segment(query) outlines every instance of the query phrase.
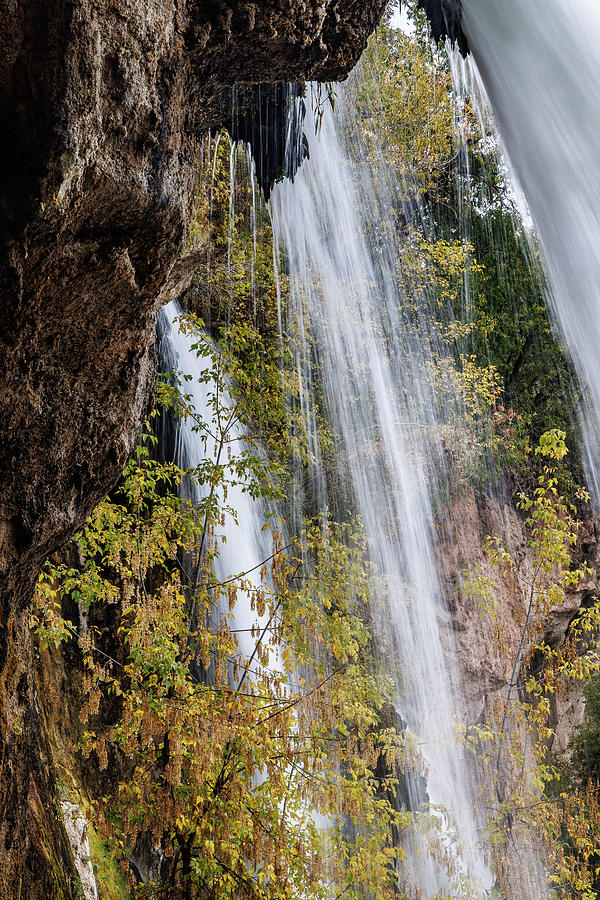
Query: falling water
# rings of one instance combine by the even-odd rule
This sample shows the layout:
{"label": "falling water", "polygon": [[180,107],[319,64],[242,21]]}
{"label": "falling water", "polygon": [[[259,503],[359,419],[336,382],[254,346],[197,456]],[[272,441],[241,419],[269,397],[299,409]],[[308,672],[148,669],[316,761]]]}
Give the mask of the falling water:
{"label": "falling water", "polygon": [[[473,883],[475,897],[489,888],[491,879],[478,845],[480,824],[473,812],[475,797],[461,748],[452,735],[462,716],[450,646],[442,644],[440,626],[448,616],[436,576],[432,504],[442,469],[435,398],[423,373],[430,354],[425,323],[418,337],[406,329],[402,307],[408,302],[399,289],[392,210],[395,189],[365,157],[354,126],[352,101],[339,90],[335,119],[326,110],[320,133],[311,143],[311,156],[292,185],[284,182],[275,189],[271,203],[274,231],[288,261],[291,293],[290,323],[294,323],[298,344],[297,363],[305,425],[315,460],[315,476],[321,486],[326,482],[318,455],[314,386],[320,383],[333,429],[339,437],[338,469],[347,475],[367,534],[372,558],[388,579],[390,603],[376,614],[381,642],[399,662],[398,711],[417,741],[425,759],[427,797],[440,812],[448,847],[459,834],[462,849],[456,862]],[[463,24],[495,111],[509,157],[525,194],[546,256],[555,310],[574,359],[590,392],[592,413],[587,418],[588,454],[591,461],[600,457],[595,429],[600,418],[600,167],[597,139],[600,127],[600,7],[595,0],[463,0]],[[218,562],[223,578],[251,568],[268,555],[258,507],[241,490],[235,500],[241,527],[234,526]],[[426,898],[448,889],[450,881],[422,839],[413,858],[411,877]],[[199,364],[186,341],[173,327],[174,307],[164,313],[176,367],[192,373]],[[177,434],[182,463],[199,462],[193,433],[183,425]],[[409,786],[410,804],[416,809],[423,798],[417,777]],[[202,386],[195,403],[206,404]],[[321,487],[318,498],[324,505],[327,491]],[[600,489],[599,465],[592,470]]]}
{"label": "falling water", "polygon": [[[234,515],[228,515],[217,533],[218,551],[212,565],[216,581],[223,583],[243,574],[248,590],[239,591],[230,626],[236,635],[241,659],[251,657],[255,643],[251,637],[252,626],[256,624],[260,627],[265,623],[252,609],[252,592],[261,588],[261,565],[272,555],[272,544],[268,531],[263,530],[266,512],[259,499],[253,499],[241,484],[229,484],[226,505],[234,511]],[[183,383],[183,388],[198,419],[208,424],[214,421],[215,412],[211,400],[217,387],[205,378],[209,364],[206,358],[197,354],[193,347],[197,340],[179,330],[177,319],[183,313],[176,300],[160,310],[158,326],[159,346],[163,370],[170,372],[178,372],[191,378]],[[195,421],[190,417],[177,421],[173,461],[184,470],[197,467],[213,449],[205,444],[202,431],[194,430]],[[244,450],[244,433],[239,423],[234,423],[229,433],[229,446],[232,450],[229,466],[235,464],[235,456]],[[184,483],[182,490],[197,505],[207,489],[205,485],[193,481]],[[224,409],[231,405],[227,392],[222,392],[220,404]]]}
{"label": "falling water", "polygon": [[[443,644],[440,629],[448,614],[436,575],[432,499],[441,469],[442,454],[434,411],[437,405],[425,373],[432,349],[428,343],[427,315],[423,315],[417,331],[406,327],[406,312],[411,304],[400,290],[397,269],[397,240],[393,215],[395,186],[365,157],[355,123],[353,99],[339,88],[334,118],[326,109],[318,136],[311,139],[311,157],[292,184],[286,181],[275,188],[270,205],[275,237],[285,252],[290,280],[289,326],[297,331],[299,376],[305,393],[312,383],[311,360],[316,360],[314,382],[322,385],[328,416],[340,443],[336,449],[338,471],[348,479],[369,541],[371,559],[388,580],[388,601],[385,608],[373,609],[380,640],[389,660],[398,664],[398,712],[416,739],[425,761],[427,795],[433,808],[439,810],[439,845],[448,851],[454,840],[460,849],[449,854],[459,871],[452,880],[428,849],[426,837],[416,838],[410,854],[409,877],[425,896],[484,896],[492,881],[478,843],[478,823],[473,811],[475,799],[460,742],[455,738],[455,725],[462,719],[456,697],[452,647]],[[424,799],[419,777],[408,783],[409,805],[416,810]],[[310,443],[316,444],[314,420],[310,414],[305,423]],[[304,409],[314,409],[314,396]],[[309,116],[308,133],[315,127]]]}
{"label": "falling water", "polygon": [[590,481],[600,501],[600,368],[598,361],[600,346],[600,155],[597,148],[600,125],[600,6],[596,0],[473,0],[462,0],[463,26],[497,116],[499,128],[511,162],[525,194],[543,248],[552,289],[551,302],[580,375],[590,394],[584,416]]}

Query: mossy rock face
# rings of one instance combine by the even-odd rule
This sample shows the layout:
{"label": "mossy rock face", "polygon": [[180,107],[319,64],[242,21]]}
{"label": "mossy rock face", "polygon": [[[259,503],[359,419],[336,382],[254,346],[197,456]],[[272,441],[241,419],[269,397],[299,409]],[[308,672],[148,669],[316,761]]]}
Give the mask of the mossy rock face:
{"label": "mossy rock face", "polygon": [[90,849],[100,900],[126,900],[129,896],[125,880],[120,871],[114,856],[99,837],[93,826],[88,824]]}

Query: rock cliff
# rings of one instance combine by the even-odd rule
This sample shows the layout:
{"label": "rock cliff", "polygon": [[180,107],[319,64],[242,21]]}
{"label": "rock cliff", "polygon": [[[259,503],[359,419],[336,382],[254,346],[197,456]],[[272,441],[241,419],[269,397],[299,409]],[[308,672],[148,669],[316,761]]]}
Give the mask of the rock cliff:
{"label": "rock cliff", "polygon": [[[528,658],[527,649],[533,644],[545,644],[554,649],[564,647],[573,620],[600,595],[600,551],[597,528],[589,510],[583,510],[577,530],[577,543],[571,550],[572,568],[587,566],[590,572],[577,586],[565,591],[563,599],[548,609],[533,608],[533,616],[528,620],[531,584],[536,565],[523,515],[517,509],[518,485],[508,477],[495,490],[479,491],[466,487],[439,521],[438,564],[448,606],[441,614],[445,646],[454,648],[463,703],[463,724],[474,737],[472,726],[487,724],[493,712],[497,727],[502,727],[505,737],[497,756],[493,744],[482,742],[478,744],[481,753],[492,753],[489,765],[478,763],[474,754],[468,754],[468,763],[483,791],[478,802],[484,828],[486,819],[496,816],[497,835],[504,834],[511,852],[500,842],[491,849],[503,897],[545,897],[549,888],[542,864],[544,854],[542,838],[537,843],[534,826],[514,812],[515,796],[530,798],[521,802],[539,806],[539,786],[524,774],[534,738],[517,712],[518,700],[526,700],[519,678],[542,671],[540,654]],[[580,682],[560,678],[549,701],[547,749],[558,755],[567,749],[575,728],[582,723],[586,711]],[[514,563],[514,574],[509,568],[493,565],[483,550],[487,537],[498,538]],[[489,579],[490,595],[467,589],[467,581],[474,576]],[[524,664],[514,671],[516,661],[525,657]]]}
{"label": "rock cliff", "polygon": [[385,6],[384,0],[204,0],[47,0],[9,0],[0,6],[0,121],[3,125],[0,236],[0,582],[0,898],[75,897],[77,873],[60,815],[42,716],[36,695],[26,609],[40,564],[77,527],[121,471],[148,403],[154,366],[152,348],[156,310],[187,284],[195,259],[183,256],[192,199],[195,153],[200,136],[227,116],[226,85],[343,77],[355,63]]}
{"label": "rock cliff", "polygon": [[[477,492],[468,487],[452,505],[440,525],[438,561],[449,609],[445,624],[448,641],[453,641],[456,651],[463,691],[470,722],[484,719],[484,709],[496,692],[505,693],[521,638],[526,616],[527,590],[521,587],[530,581],[534,563],[523,518],[516,509],[517,487],[507,480],[494,492]],[[596,523],[591,516],[582,517],[578,527],[578,539],[572,555],[574,565],[578,567],[585,563],[593,573],[575,587],[565,592],[564,602],[552,607],[542,622],[532,622],[528,632],[551,647],[561,647],[564,643],[571,623],[581,609],[589,605],[593,597],[600,596],[600,551]],[[565,750],[571,732],[582,720],[584,708],[578,686],[572,686],[564,698],[556,697],[552,723],[557,727],[552,750]],[[476,597],[464,589],[466,573],[479,573],[492,579],[495,586],[493,624],[502,637],[502,649],[492,633],[490,611],[483,610]],[[491,565],[483,549],[487,536],[499,538],[515,562],[518,579]]]}
{"label": "rock cliff", "polygon": [[462,12],[460,0],[418,0],[418,4],[425,12],[429,19],[433,36],[437,41],[442,41],[447,38],[453,43],[457,45],[461,53],[465,55],[469,52],[468,41],[462,29]]}

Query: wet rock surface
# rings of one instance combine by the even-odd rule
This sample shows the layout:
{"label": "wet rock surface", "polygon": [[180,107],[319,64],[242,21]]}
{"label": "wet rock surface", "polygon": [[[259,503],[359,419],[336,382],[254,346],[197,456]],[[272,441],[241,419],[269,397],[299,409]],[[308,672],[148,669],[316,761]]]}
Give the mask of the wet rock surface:
{"label": "wet rock surface", "polygon": [[0,450],[0,570],[4,575],[25,557],[34,566],[82,519],[122,467],[145,405],[153,369],[150,347],[156,311],[175,291],[168,279],[184,248],[192,196],[195,153],[199,136],[230,113],[223,108],[223,86],[235,83],[342,77],[353,66],[382,11],[383,1],[344,3],[339,0],[272,0],[266,3],[180,2],[169,0],[38,4],[24,0],[4,6],[0,12],[3,51],[0,63],[0,119],[5,124],[0,273],[3,301],[0,313],[0,418],[4,432]]}
{"label": "wet rock surface", "polygon": [[418,0],[418,4],[426,13],[430,21],[433,36],[437,41],[442,41],[448,38],[452,43],[457,45],[461,53],[465,55],[469,52],[468,41],[462,29],[462,12],[460,0]]}
{"label": "wet rock surface", "polygon": [[[523,632],[529,596],[527,586],[531,582],[534,566],[533,552],[527,545],[528,536],[523,520],[516,508],[516,486],[506,481],[495,492],[479,493],[468,487],[449,507],[439,526],[438,559],[442,584],[448,605],[443,621],[447,642],[455,645],[460,679],[470,723],[481,720],[488,701],[497,691],[505,696]],[[573,562],[578,567],[585,563],[592,569],[592,574],[574,588],[565,592],[564,601],[530,623],[527,635],[554,647],[563,647],[571,623],[580,611],[599,595],[600,548],[595,523],[591,517],[582,519],[579,525],[577,545],[573,549]],[[553,698],[552,723],[557,728],[552,750],[564,750],[574,729],[583,719],[584,707],[579,685],[569,684]],[[487,536],[499,538],[515,563],[517,578],[490,563],[483,549]],[[487,577],[494,586],[493,611],[487,607],[484,599],[465,589],[465,580],[475,575]]]}

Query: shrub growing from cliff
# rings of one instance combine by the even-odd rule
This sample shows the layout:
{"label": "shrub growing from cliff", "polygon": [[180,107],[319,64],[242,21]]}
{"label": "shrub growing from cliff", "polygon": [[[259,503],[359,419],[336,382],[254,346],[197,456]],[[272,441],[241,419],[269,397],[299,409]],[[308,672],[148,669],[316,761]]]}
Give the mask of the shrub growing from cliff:
{"label": "shrub growing from cliff", "polygon": [[[547,864],[553,897],[592,897],[596,874],[596,839],[600,825],[597,785],[588,779],[581,786],[560,787],[561,772],[547,752],[553,736],[551,708],[553,698],[563,695],[569,681],[585,682],[599,670],[597,638],[600,622],[600,607],[597,602],[581,610],[571,624],[563,647],[549,646],[544,640],[544,626],[551,610],[561,606],[566,591],[574,589],[591,573],[585,564],[577,568],[572,564],[572,550],[577,540],[576,509],[558,491],[558,466],[567,452],[564,432],[553,430],[543,434],[535,451],[542,461],[542,472],[532,493],[521,493],[518,505],[524,513],[532,564],[518,562],[503,546],[499,538],[489,537],[486,549],[493,573],[472,573],[464,586],[477,598],[495,636],[489,651],[512,659],[506,670],[506,693],[497,693],[492,699],[489,720],[471,729],[466,741],[485,766],[488,778],[484,801],[490,813],[489,835],[501,884],[515,883],[514,865],[520,854],[540,855]],[[522,601],[521,636],[516,646],[507,648],[504,635],[494,627],[496,582],[499,577],[509,581]]]}
{"label": "shrub growing from cliff", "polygon": [[[150,841],[162,858],[159,881],[131,887],[135,896],[266,899],[307,897],[393,898],[395,865],[402,852],[391,836],[408,826],[410,818],[393,805],[401,765],[405,762],[402,735],[380,723],[389,688],[371,657],[371,639],[365,620],[367,596],[372,596],[374,578],[358,528],[324,523],[311,524],[291,548],[283,549],[281,532],[274,526],[273,555],[264,564],[259,585],[242,572],[218,582],[213,572],[224,521],[236,513],[227,498],[233,483],[260,495],[269,485],[264,458],[251,447],[232,449],[233,423],[241,408],[226,401],[224,355],[213,352],[208,368],[210,421],[201,420],[183,393],[162,387],[163,398],[181,415],[194,418],[208,449],[205,461],[188,473],[151,457],[152,435],[143,436],[116,492],[100,504],[76,539],[82,567],[48,564],[39,581],[33,625],[43,646],[76,639],[84,661],[83,750],[97,759],[100,770],[114,768],[124,775],[98,806],[98,825],[126,866],[142,840]],[[90,608],[106,603],[116,604],[121,653],[110,656],[94,628],[85,627]],[[251,603],[253,651],[245,658],[240,652],[234,618],[239,602]],[[194,478],[204,489],[195,509],[177,495],[182,478]],[[79,608],[79,626],[61,618],[65,600]],[[112,725],[107,727],[106,710],[117,702]],[[209,344],[198,335],[198,352],[209,353]],[[381,760],[385,774],[374,775]]]}

